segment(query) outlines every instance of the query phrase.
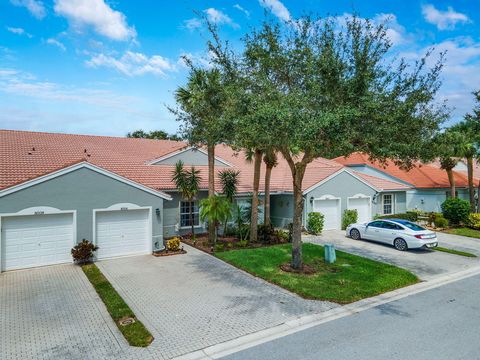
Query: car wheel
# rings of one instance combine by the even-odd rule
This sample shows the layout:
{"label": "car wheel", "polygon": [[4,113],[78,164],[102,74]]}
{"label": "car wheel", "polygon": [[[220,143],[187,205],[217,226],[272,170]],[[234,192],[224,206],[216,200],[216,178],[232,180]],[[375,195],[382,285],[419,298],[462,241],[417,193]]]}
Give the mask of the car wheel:
{"label": "car wheel", "polygon": [[400,238],[398,238],[394,240],[394,245],[395,249],[396,249],[400,251],[404,251],[408,249],[408,248],[407,244],[405,240]]}
{"label": "car wheel", "polygon": [[360,232],[356,229],[352,229],[350,232],[350,237],[355,240],[359,240],[361,239]]}

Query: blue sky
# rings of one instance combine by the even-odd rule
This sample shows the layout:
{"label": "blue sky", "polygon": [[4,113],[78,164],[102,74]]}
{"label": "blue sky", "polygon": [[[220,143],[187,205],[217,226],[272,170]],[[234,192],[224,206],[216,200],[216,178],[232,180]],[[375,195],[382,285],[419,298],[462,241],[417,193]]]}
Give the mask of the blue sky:
{"label": "blue sky", "polygon": [[394,44],[392,51],[413,61],[434,45],[437,52],[447,50],[447,62],[443,74],[444,84],[439,95],[439,100],[447,99],[453,109],[451,123],[459,120],[473,105],[471,92],[480,88],[480,5],[475,1],[460,0],[438,1],[370,1],[340,0],[335,1],[253,0],[183,0],[179,1],[29,0],[0,0],[0,128],[122,136],[135,129],[176,131],[178,124],[164,105],[173,103],[173,91],[185,82],[187,71],[179,58],[186,54],[199,63],[208,63],[208,58],[204,52],[206,33],[195,12],[202,13],[219,26],[222,37],[236,43],[242,36],[263,19],[265,13],[283,19],[301,16],[303,12],[324,15],[344,16],[354,12],[379,22],[388,18],[391,29],[389,34]]}

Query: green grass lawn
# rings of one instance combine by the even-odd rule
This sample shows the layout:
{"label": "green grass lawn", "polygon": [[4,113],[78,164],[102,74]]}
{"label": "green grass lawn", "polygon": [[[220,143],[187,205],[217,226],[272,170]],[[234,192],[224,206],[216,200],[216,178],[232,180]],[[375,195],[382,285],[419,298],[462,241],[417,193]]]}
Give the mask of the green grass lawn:
{"label": "green grass lawn", "polygon": [[479,238],[480,240],[480,230],[471,229],[471,228],[462,227],[460,228],[453,228],[445,230],[445,232],[456,235],[467,236],[465,237]]}
{"label": "green grass lawn", "polygon": [[327,264],[323,261],[324,255],[324,250],[322,246],[307,243],[303,245],[304,262],[315,267],[319,271],[312,275],[296,274],[282,271],[279,266],[285,263],[289,263],[291,258],[291,245],[289,244],[253,249],[245,249],[216,253],[217,257],[241,269],[309,299],[326,300],[342,304],[353,302],[365,298],[373,296],[419,282],[418,278],[407,270],[354,255],[337,251],[337,262],[333,264]]}
{"label": "green grass lawn", "polygon": [[436,246],[438,247],[433,248],[434,250],[448,253],[466,257],[477,257],[476,255],[471,253],[448,248],[440,247]]}
{"label": "green grass lawn", "polygon": [[[120,296],[110,283],[101,272],[94,264],[82,265],[82,269],[89,280],[104,303],[112,318],[123,335],[131,346],[142,347],[147,347],[153,340],[153,336],[135,316],[133,312]],[[124,326],[119,325],[119,321],[126,318],[131,318],[136,319],[134,323]]]}

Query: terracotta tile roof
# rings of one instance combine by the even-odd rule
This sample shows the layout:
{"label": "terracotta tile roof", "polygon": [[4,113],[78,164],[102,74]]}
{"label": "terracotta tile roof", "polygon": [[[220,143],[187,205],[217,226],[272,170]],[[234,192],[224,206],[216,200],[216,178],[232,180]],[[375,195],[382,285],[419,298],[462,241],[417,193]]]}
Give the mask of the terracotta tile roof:
{"label": "terracotta tile roof", "polygon": [[[384,165],[370,160],[367,154],[356,152],[347,157],[340,157],[333,159],[336,161],[345,166],[361,165],[367,165],[405,182],[417,188],[447,188],[450,186],[446,172],[438,167],[419,163],[415,165],[415,167],[408,171],[402,169],[393,163],[393,161],[389,161]],[[457,187],[467,187],[468,183],[466,175],[461,172],[453,171]]]}
{"label": "terracotta tile roof", "polygon": [[[473,172],[474,178],[480,179],[480,161],[474,161],[473,166]],[[467,170],[466,169],[467,165],[466,160],[462,159],[459,159],[459,164],[463,165],[464,168],[465,166],[465,170],[459,169],[454,170],[461,173],[462,173],[466,175],[467,174]],[[441,167],[440,162],[439,160],[436,160],[432,162],[428,164],[428,165],[439,168]]]}
{"label": "terracotta tile roof", "polygon": [[[54,171],[80,161],[86,161],[134,181],[157,190],[176,190],[171,180],[174,165],[147,165],[153,160],[187,147],[187,143],[174,141],[162,140],[134,139],[113,137],[20,131],[0,130],[0,189],[4,189]],[[237,152],[225,145],[217,145],[216,156],[228,162],[240,171],[239,193],[252,192],[253,163],[247,162],[243,151]],[[341,164],[335,161],[320,158],[313,161],[307,168],[303,183],[303,190],[307,189],[343,168]],[[279,154],[278,165],[272,170],[271,185],[271,192],[293,192],[293,187],[290,169],[284,158]],[[401,184],[389,182],[373,177],[361,177],[377,187],[396,188]],[[208,166],[196,166],[202,178],[201,189],[208,189]],[[260,188],[262,192],[264,186],[265,165],[262,161]],[[220,191],[220,185],[217,178],[216,189]],[[216,167],[217,173],[225,167]]]}
{"label": "terracotta tile roof", "polygon": [[376,188],[380,190],[407,190],[412,188],[413,187],[401,183],[385,179],[362,173],[361,172],[353,171],[353,173],[366,181],[371,184]]}

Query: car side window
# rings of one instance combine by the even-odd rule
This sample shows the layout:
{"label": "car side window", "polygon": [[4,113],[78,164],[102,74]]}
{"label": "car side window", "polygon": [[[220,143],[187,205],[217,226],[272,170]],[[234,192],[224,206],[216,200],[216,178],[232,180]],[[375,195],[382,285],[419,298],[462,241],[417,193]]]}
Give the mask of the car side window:
{"label": "car side window", "polygon": [[374,221],[370,223],[367,225],[370,227],[382,228],[382,225],[383,221]]}
{"label": "car side window", "polygon": [[402,229],[399,225],[388,222],[383,222],[383,228],[390,230],[400,230]]}

